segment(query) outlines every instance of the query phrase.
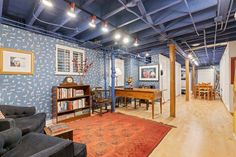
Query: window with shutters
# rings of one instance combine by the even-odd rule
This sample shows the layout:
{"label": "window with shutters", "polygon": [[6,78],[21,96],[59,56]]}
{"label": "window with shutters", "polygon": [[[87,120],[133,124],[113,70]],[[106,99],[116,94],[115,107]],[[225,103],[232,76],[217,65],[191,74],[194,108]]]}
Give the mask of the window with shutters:
{"label": "window with shutters", "polygon": [[56,74],[67,75],[81,75],[82,73],[84,57],[84,50],[77,48],[79,49],[64,46],[60,45],[56,45]]}

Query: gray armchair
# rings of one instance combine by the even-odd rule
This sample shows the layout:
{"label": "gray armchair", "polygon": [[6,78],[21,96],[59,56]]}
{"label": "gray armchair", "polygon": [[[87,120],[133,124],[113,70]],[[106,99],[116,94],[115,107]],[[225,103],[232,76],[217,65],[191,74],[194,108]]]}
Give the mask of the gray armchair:
{"label": "gray armchair", "polygon": [[[0,156],[3,157],[86,157],[87,153],[86,149],[86,145],[78,143],[73,143],[72,141],[46,135],[38,133],[30,133],[24,136],[22,136],[21,131],[19,128],[14,127],[0,132]],[[1,126],[1,121],[0,124]]]}
{"label": "gray armchair", "polygon": [[5,115],[6,119],[1,120],[0,130],[4,130],[4,129],[8,128],[13,125],[21,129],[23,135],[24,135],[30,132],[34,132],[43,133],[46,122],[46,114],[44,113],[36,113],[35,107],[23,107],[7,105],[0,105],[0,109],[4,115]]}

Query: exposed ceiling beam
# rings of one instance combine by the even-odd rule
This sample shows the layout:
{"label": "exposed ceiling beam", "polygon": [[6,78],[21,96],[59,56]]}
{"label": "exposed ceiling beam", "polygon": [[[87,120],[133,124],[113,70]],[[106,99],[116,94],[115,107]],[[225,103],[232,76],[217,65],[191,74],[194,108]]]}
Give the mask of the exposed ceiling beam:
{"label": "exposed ceiling beam", "polygon": [[[178,4],[183,1],[182,0],[178,0],[174,2],[173,2],[156,9],[149,11],[151,12],[146,13],[146,16],[149,16],[156,13],[173,6]],[[110,28],[110,31],[112,31],[116,29],[117,28],[120,28],[135,22],[136,21],[140,20],[142,17],[143,16],[138,16],[140,17],[137,17],[132,20],[130,20],[117,26],[116,28],[113,27]],[[112,16],[125,9],[125,6],[121,6],[121,7],[109,13],[108,13],[101,18],[106,19]],[[95,33],[86,37],[86,40],[89,40],[99,36],[103,34],[102,33],[98,34],[100,33]],[[78,31],[72,35],[75,36],[79,34],[88,29],[88,27],[84,29],[81,30],[83,31]],[[126,4],[127,5],[128,5],[134,2],[132,2],[132,1]],[[112,39],[107,39],[107,41],[109,41]],[[96,22],[98,23],[102,22],[100,21]],[[156,2],[158,1],[153,1]],[[103,44],[103,41],[102,42]]]}
{"label": "exposed ceiling beam", "polygon": [[[42,12],[44,9],[44,7],[42,3],[41,2],[40,0],[39,3],[34,4],[37,6],[35,7],[34,7],[32,11],[26,21],[27,24],[29,25],[33,25],[36,20],[36,18],[35,17],[38,17]],[[34,14],[35,16],[34,18]]]}

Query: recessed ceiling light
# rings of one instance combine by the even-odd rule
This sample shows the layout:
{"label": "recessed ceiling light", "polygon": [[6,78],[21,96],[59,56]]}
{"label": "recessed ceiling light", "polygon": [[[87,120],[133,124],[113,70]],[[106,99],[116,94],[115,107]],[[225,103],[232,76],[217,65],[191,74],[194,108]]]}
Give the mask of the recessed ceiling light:
{"label": "recessed ceiling light", "polygon": [[42,0],[42,2],[45,6],[49,7],[53,7],[53,5],[51,1],[49,0]]}
{"label": "recessed ceiling light", "polygon": [[195,47],[200,45],[200,43],[196,43],[191,45]]}
{"label": "recessed ceiling light", "polygon": [[107,20],[105,23],[104,21],[102,28],[101,28],[104,33],[108,33],[109,32]]}
{"label": "recessed ceiling light", "polygon": [[114,36],[115,40],[119,40],[121,38],[121,34],[118,32],[116,32]]}
{"label": "recessed ceiling light", "polygon": [[134,44],[135,47],[139,46],[139,44],[137,39],[136,37]]}
{"label": "recessed ceiling light", "polygon": [[123,42],[124,44],[128,44],[130,40],[129,37],[124,37]]}
{"label": "recessed ceiling light", "polygon": [[95,28],[96,26],[96,16],[92,16],[91,18],[91,22],[90,20],[89,25],[91,28]]}
{"label": "recessed ceiling light", "polygon": [[71,3],[70,6],[69,10],[67,11],[67,15],[73,18],[77,17],[76,16],[75,9],[75,3]]}
{"label": "recessed ceiling light", "polygon": [[146,53],[145,56],[148,57],[149,55],[149,53]]}

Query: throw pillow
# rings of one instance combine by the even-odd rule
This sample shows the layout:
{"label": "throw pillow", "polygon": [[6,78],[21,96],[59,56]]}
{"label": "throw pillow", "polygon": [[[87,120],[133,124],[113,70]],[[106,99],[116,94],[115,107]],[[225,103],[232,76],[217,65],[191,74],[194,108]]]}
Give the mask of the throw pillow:
{"label": "throw pillow", "polygon": [[5,118],[4,114],[0,111],[0,119],[5,119]]}

